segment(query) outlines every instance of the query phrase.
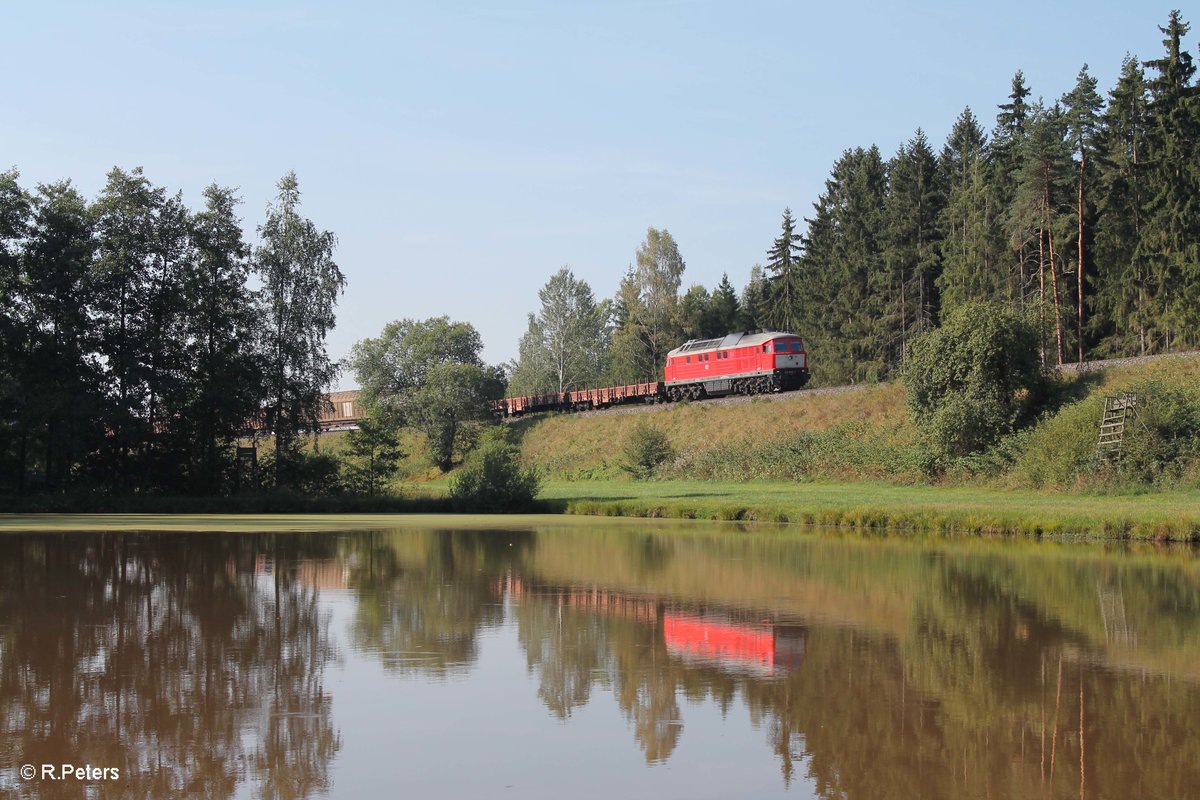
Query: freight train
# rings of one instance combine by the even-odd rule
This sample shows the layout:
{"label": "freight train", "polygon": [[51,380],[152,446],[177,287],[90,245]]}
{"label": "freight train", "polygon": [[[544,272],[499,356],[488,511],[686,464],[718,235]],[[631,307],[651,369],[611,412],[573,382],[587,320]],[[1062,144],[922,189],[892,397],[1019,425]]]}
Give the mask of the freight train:
{"label": "freight train", "polygon": [[492,409],[498,416],[507,417],[542,411],[597,409],[630,402],[669,402],[735,394],[752,395],[800,389],[809,380],[808,355],[804,340],[796,334],[777,331],[744,331],[718,338],[691,340],[667,353],[663,381],[504,398],[493,402]]}

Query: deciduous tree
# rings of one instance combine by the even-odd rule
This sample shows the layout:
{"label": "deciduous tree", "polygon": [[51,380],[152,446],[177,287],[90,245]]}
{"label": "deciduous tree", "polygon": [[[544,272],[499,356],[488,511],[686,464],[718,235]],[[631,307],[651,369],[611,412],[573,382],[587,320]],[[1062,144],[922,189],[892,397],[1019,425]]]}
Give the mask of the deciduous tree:
{"label": "deciduous tree", "polygon": [[283,475],[282,461],[291,453],[299,433],[317,428],[323,395],[338,371],[325,349],[325,338],[334,325],[336,303],[346,281],[333,256],[337,240],[333,233],[319,229],[299,212],[300,194],[295,173],[290,171],[278,183],[279,193],[259,231],[263,244],[255,251],[254,268],[261,280],[262,350],[268,404],[265,409],[267,427],[274,432],[277,474]]}

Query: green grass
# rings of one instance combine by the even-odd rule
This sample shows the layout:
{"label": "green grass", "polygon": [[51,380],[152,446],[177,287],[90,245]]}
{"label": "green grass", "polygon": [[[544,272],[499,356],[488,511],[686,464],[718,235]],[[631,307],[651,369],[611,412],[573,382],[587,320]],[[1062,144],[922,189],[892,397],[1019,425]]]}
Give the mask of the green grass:
{"label": "green grass", "polygon": [[549,507],[566,513],[619,516],[771,521],[871,529],[887,528],[957,533],[985,533],[1177,540],[1200,540],[1200,490],[1121,495],[1069,495],[963,486],[905,486],[868,482],[831,484],[766,482],[653,481],[647,482],[598,481],[574,482],[548,481],[540,497]]}

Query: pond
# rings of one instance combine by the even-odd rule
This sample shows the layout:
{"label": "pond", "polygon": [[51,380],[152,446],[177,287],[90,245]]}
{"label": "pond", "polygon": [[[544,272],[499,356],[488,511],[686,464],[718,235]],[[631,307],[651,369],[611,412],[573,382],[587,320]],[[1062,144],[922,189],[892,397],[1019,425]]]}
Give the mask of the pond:
{"label": "pond", "polygon": [[81,532],[0,534],[0,797],[640,798],[819,797],[823,798],[1186,797],[1200,786],[1200,560],[1191,549],[817,535],[777,529],[520,520],[458,530],[447,517],[443,529],[410,524],[388,529],[293,533]]}

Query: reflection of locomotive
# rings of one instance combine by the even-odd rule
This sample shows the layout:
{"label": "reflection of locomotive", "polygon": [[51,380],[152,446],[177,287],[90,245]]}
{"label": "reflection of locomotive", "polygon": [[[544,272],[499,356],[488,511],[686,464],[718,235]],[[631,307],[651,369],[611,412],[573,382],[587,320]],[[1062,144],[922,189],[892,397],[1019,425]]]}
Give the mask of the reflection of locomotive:
{"label": "reflection of locomotive", "polygon": [[766,624],[750,625],[734,622],[722,617],[694,616],[667,613],[663,618],[664,641],[669,652],[688,661],[710,664],[735,671],[766,675],[793,670],[800,667],[805,656],[806,630],[803,626]]}
{"label": "reflection of locomotive", "polygon": [[498,415],[509,416],[539,411],[601,408],[623,403],[673,401],[736,394],[750,395],[800,389],[809,380],[808,357],[804,341],[797,334],[775,331],[751,331],[730,334],[722,338],[689,341],[667,354],[663,381],[508,398],[493,402],[493,409]]}

